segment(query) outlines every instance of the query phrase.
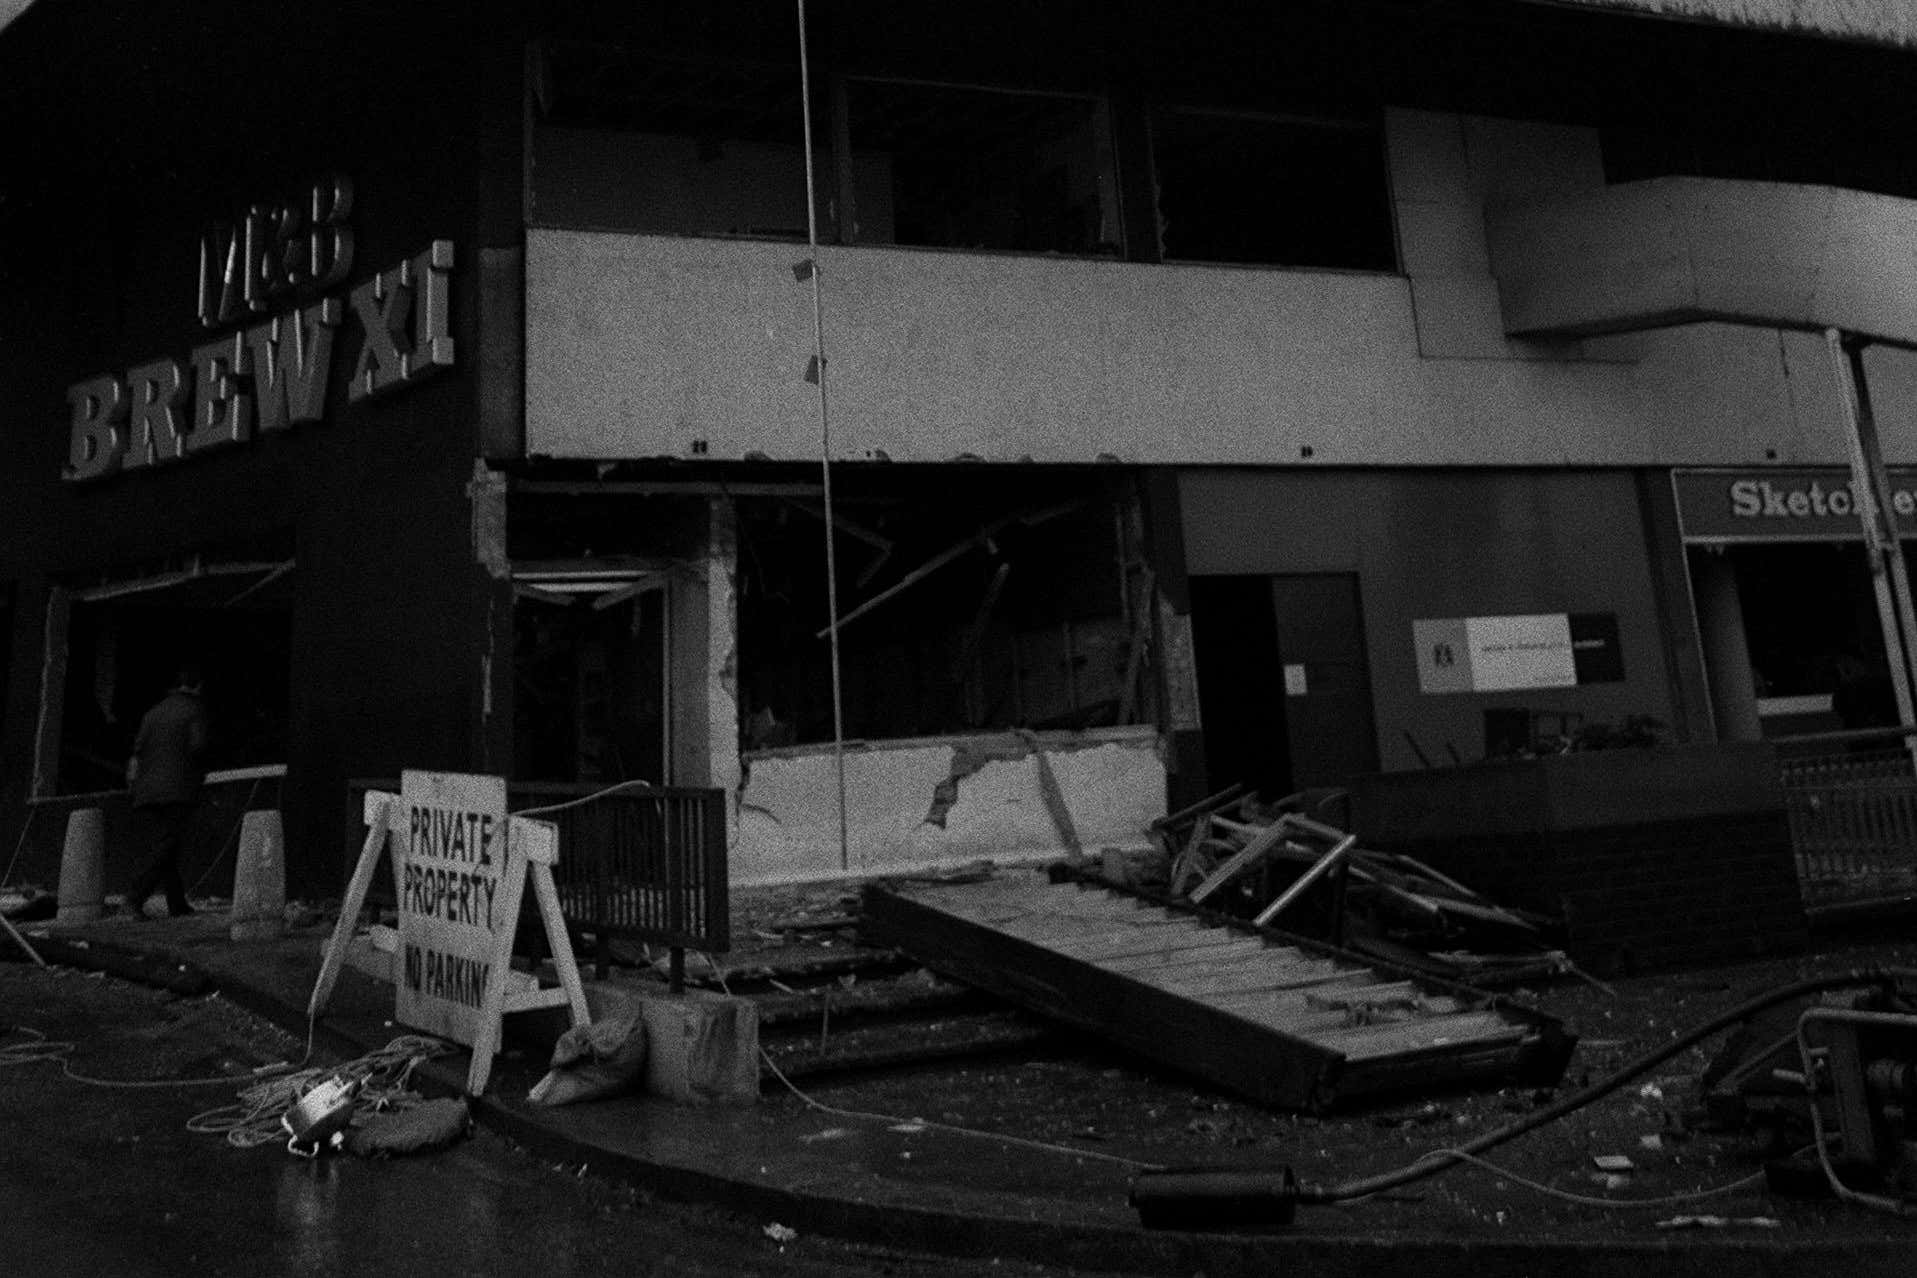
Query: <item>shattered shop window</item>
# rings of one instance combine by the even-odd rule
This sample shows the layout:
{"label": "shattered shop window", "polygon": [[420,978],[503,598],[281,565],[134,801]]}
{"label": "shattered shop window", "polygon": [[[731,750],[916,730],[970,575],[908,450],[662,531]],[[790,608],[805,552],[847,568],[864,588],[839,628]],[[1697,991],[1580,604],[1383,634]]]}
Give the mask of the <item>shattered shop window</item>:
{"label": "shattered shop window", "polygon": [[[1149,709],[1141,607],[1128,605],[1116,507],[1097,492],[1031,492],[997,504],[978,490],[957,485],[952,491],[847,501],[837,509],[844,726],[849,738],[890,739],[1012,729],[1075,730],[1143,721]],[[746,749],[830,742],[833,730],[828,617],[817,508],[794,503],[742,505],[740,513],[740,685]]]}
{"label": "shattered shop window", "polygon": [[1153,113],[1152,140],[1163,258],[1179,261],[1390,271],[1397,263],[1381,130],[1375,123],[1164,108]]}
{"label": "shattered shop window", "polygon": [[[543,46],[536,92],[528,214],[536,225],[680,235],[804,239],[808,233],[800,83],[796,67],[708,56],[645,53],[609,46],[557,43]],[[823,135],[815,133],[814,143],[824,155]]]}
{"label": "shattered shop window", "polygon": [[846,84],[845,112],[851,150],[847,242],[1082,255],[1117,255],[1121,249],[1110,129],[1103,102],[1092,98],[911,83],[853,80]]}

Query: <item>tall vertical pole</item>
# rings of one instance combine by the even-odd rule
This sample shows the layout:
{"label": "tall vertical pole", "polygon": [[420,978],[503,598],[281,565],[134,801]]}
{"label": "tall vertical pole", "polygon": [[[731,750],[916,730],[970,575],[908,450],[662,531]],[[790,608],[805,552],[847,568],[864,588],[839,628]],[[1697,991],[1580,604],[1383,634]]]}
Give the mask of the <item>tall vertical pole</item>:
{"label": "tall vertical pole", "polygon": [[[1840,393],[1853,480],[1854,504],[1861,518],[1900,725],[1911,726],[1917,719],[1913,712],[1912,642],[1917,642],[1917,618],[1913,614],[1911,587],[1889,499],[1890,491],[1865,379],[1862,342],[1846,339],[1839,330],[1827,327],[1825,335]],[[1906,738],[1906,743],[1917,756],[1917,738]]]}
{"label": "tall vertical pole", "polygon": [[796,0],[801,83],[802,127],[811,292],[815,343],[813,369],[817,398],[820,435],[825,563],[826,567],[829,650],[833,720],[833,750],[837,795],[837,816],[841,871],[849,871],[849,847],[844,750],[844,734],[831,441],[828,409],[817,213],[817,194],[811,120],[811,84],[805,0]]}

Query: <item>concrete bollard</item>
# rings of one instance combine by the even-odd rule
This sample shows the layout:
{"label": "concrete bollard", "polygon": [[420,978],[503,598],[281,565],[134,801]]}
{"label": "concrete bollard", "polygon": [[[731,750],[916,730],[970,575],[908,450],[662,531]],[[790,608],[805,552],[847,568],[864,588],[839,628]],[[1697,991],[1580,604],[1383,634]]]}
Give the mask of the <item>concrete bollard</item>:
{"label": "concrete bollard", "polygon": [[104,898],[104,815],[100,808],[80,808],[70,813],[65,834],[58,895],[57,923],[76,924],[96,921],[101,917]]}
{"label": "concrete bollard", "polygon": [[283,833],[279,811],[271,809],[245,812],[239,840],[230,921],[230,938],[236,942],[270,940],[280,937],[284,928],[285,886]]}

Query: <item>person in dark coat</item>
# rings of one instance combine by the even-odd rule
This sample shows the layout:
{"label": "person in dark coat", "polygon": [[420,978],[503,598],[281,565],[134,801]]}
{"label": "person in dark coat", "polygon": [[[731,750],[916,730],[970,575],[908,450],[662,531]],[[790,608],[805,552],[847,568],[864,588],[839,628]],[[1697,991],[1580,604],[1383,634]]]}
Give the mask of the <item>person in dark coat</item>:
{"label": "person in dark coat", "polygon": [[180,862],[188,829],[204,777],[203,759],[208,741],[208,721],[201,697],[202,676],[196,667],[183,666],[175,687],[143,716],[128,767],[136,841],[148,857],[127,891],[124,907],[128,913],[142,917],[145,903],[156,887],[163,888],[171,917],[192,914],[181,876]]}

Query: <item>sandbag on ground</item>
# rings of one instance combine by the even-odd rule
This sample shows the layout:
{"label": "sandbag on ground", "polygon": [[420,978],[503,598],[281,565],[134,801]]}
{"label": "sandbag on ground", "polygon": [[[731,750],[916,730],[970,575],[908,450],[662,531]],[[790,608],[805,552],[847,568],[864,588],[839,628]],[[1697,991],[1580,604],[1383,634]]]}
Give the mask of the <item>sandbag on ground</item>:
{"label": "sandbag on ground", "polygon": [[434,1151],[448,1146],[466,1135],[472,1123],[465,1100],[454,1098],[426,1101],[406,1109],[374,1115],[345,1134],[345,1149],[350,1153],[364,1157],[387,1157]]}
{"label": "sandbag on ground", "polygon": [[636,1015],[624,1015],[565,1030],[554,1045],[550,1071],[529,1091],[528,1100],[550,1106],[608,1097],[641,1088],[645,1077],[647,1042],[645,1023]]}

